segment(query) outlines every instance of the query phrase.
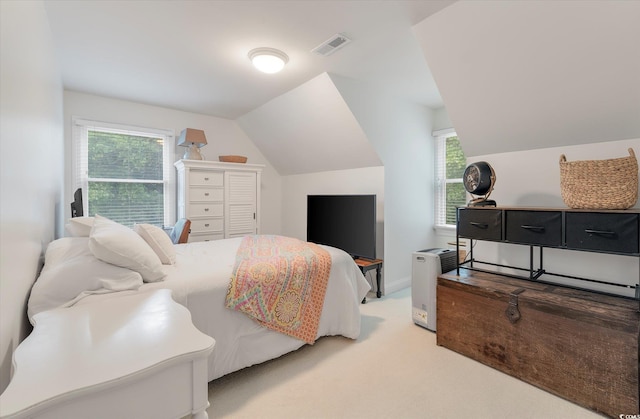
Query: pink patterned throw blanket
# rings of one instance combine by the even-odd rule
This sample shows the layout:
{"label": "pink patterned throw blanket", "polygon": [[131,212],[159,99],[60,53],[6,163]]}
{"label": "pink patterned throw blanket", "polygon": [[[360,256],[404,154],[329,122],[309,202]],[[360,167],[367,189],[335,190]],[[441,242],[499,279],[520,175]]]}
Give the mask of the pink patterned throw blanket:
{"label": "pink patterned throw blanket", "polygon": [[253,235],[244,237],[236,255],[236,261],[226,298],[226,307],[243,312],[269,328],[312,344],[315,342],[331,266],[331,255],[318,245],[287,237],[272,235]]}

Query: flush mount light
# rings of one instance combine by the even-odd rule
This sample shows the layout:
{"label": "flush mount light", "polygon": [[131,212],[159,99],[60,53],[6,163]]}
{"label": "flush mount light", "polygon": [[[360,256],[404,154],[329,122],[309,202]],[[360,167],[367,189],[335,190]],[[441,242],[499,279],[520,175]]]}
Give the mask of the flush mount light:
{"label": "flush mount light", "polygon": [[250,51],[248,55],[254,66],[260,71],[271,74],[276,73],[282,70],[284,66],[288,61],[288,57],[284,52],[271,48],[257,48]]}

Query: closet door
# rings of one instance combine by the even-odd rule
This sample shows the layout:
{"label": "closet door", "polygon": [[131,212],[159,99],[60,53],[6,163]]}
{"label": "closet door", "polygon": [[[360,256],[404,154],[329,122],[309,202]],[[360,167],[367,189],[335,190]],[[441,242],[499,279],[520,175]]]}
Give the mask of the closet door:
{"label": "closet door", "polygon": [[237,237],[252,234],[258,234],[258,227],[257,200],[258,193],[257,186],[257,174],[254,172],[237,172],[227,171],[225,174],[225,189],[226,197],[225,202],[226,208],[225,215],[226,219],[225,228],[225,238]]}

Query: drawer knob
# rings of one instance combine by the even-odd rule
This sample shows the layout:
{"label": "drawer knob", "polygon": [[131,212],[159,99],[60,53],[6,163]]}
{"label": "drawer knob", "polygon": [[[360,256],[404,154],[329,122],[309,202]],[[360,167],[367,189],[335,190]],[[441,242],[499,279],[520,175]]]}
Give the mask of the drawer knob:
{"label": "drawer knob", "polygon": [[209,196],[209,193],[207,192],[203,195],[208,196]]}
{"label": "drawer knob", "polygon": [[204,211],[207,212],[209,211],[209,208],[204,208]]}
{"label": "drawer knob", "polygon": [[204,180],[207,181],[210,179],[207,177],[205,177]]}
{"label": "drawer knob", "polygon": [[210,227],[208,226],[211,224],[207,223],[203,225],[206,227]]}

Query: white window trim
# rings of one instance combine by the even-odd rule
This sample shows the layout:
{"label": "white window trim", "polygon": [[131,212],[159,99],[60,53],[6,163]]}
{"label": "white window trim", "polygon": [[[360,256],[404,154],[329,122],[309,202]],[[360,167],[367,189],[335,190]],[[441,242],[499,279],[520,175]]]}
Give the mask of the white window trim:
{"label": "white window trim", "polygon": [[150,134],[162,136],[167,143],[163,150],[163,179],[164,189],[163,193],[164,199],[164,226],[174,225],[176,220],[176,176],[173,164],[175,160],[175,130],[150,128],[85,119],[72,115],[72,183],[71,194],[78,188],[82,188],[83,194],[83,212],[88,215],[88,173],[87,160],[82,158],[88,154],[88,130],[90,126],[99,129],[107,129],[111,131],[119,131],[147,136]]}
{"label": "white window trim", "polygon": [[462,182],[462,178],[458,179],[446,179],[446,147],[445,142],[448,137],[458,136],[454,128],[444,129],[433,131],[432,134],[436,141],[436,146],[435,183],[436,181],[434,202],[435,206],[434,211],[434,230],[439,234],[447,236],[455,235],[456,226],[444,223],[446,216],[446,201],[445,190],[444,185],[447,183]]}
{"label": "white window trim", "polygon": [[456,227],[452,225],[434,225],[434,229],[438,235],[455,237]]}

